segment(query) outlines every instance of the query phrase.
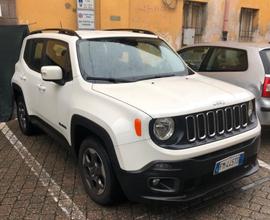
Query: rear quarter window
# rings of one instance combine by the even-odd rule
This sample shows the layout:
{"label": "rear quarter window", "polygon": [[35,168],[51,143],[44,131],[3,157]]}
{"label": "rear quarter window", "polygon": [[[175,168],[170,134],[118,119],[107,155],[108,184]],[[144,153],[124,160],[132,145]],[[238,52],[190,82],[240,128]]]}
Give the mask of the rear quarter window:
{"label": "rear quarter window", "polygon": [[270,74],[270,49],[267,49],[260,51],[260,56],[262,60],[265,71],[265,74]]}
{"label": "rear quarter window", "polygon": [[221,48],[213,48],[213,50],[211,54],[202,64],[199,71],[210,72],[225,72],[242,71],[246,71],[248,68],[248,60],[247,51],[241,49],[227,48],[219,47]]}

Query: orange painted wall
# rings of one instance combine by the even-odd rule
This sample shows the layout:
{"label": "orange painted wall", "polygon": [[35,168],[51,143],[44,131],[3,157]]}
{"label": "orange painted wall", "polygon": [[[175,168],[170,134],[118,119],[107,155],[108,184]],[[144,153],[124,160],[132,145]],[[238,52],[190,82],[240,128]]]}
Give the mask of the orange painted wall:
{"label": "orange painted wall", "polygon": [[[184,0],[171,0],[177,3],[175,8],[171,9],[164,4],[164,0],[96,0],[96,29],[119,28],[139,28],[148,29],[157,33],[163,37],[177,49],[181,47],[182,36],[183,8]],[[19,24],[29,24],[30,30],[53,27],[61,27],[61,23],[63,28],[77,29],[76,12],[76,0],[17,0],[17,15]],[[239,24],[241,7],[255,8],[259,9],[259,28],[255,36],[255,41],[266,42],[270,42],[270,15],[269,11],[270,5],[270,0],[231,0],[229,19],[229,40],[238,40],[239,30]],[[202,38],[204,42],[217,41],[221,40],[221,36],[223,23],[224,9],[224,4],[225,0],[196,0],[196,2],[207,2],[207,20],[204,34]],[[115,20],[111,18],[117,18],[121,20]]]}
{"label": "orange painted wall", "polygon": [[[102,29],[111,28],[136,28],[145,29],[153,31],[157,33],[163,37],[176,47],[179,47],[181,43],[183,1],[184,0],[176,0],[177,4],[175,9],[170,9],[164,4],[162,0],[153,0],[149,1],[137,0],[100,0],[100,23],[99,27]],[[122,19],[120,21],[116,21],[110,20],[111,16],[118,16]]]}
{"label": "orange painted wall", "polygon": [[76,0],[16,0],[16,7],[18,22],[20,24],[29,24],[30,30],[34,30],[42,28],[57,27],[61,27],[61,23],[64,28],[76,29],[77,25],[76,16]]}
{"label": "orange painted wall", "polygon": [[269,42],[270,40],[270,15],[269,11],[270,7],[270,1],[268,0],[255,0],[257,1],[251,0],[231,0],[231,11],[232,9],[231,16],[231,24],[235,24],[236,25],[231,25],[231,38],[233,39],[237,39],[238,35],[239,27],[239,19],[241,8],[242,7],[256,9],[258,9],[258,30],[255,35],[255,41],[258,42]]}
{"label": "orange painted wall", "polygon": [[[129,15],[130,9],[129,4],[130,0],[100,0],[100,7],[96,9],[100,11],[100,23],[99,27],[100,29],[119,28],[125,28],[129,27]],[[120,18],[120,20],[112,20],[112,16]]]}
{"label": "orange painted wall", "polygon": [[130,27],[139,28],[145,29],[153,31],[163,37],[172,44],[176,47],[179,47],[181,43],[182,29],[182,20],[183,2],[179,1],[174,9],[172,9],[167,6],[160,0],[145,1],[137,0],[130,0]]}

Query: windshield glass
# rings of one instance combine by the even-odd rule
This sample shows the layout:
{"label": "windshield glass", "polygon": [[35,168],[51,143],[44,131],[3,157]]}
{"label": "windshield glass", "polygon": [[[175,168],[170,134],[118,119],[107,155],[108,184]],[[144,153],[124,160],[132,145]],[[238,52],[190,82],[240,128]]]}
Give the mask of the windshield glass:
{"label": "windshield glass", "polygon": [[188,72],[182,61],[179,57],[166,43],[159,39],[143,38],[104,38],[102,39],[80,40],[78,44],[78,52],[81,71],[85,80],[108,80],[116,82],[116,80],[123,81],[135,81],[139,80],[164,77],[175,76],[175,75],[180,76],[187,75]]}

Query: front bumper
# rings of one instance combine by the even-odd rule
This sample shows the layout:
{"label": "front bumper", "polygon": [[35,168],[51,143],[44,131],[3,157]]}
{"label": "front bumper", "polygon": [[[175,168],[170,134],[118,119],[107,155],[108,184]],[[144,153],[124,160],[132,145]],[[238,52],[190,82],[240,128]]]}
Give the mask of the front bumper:
{"label": "front bumper", "polygon": [[[222,150],[194,158],[180,161],[156,161],[149,164],[139,171],[131,172],[121,171],[120,175],[118,176],[123,190],[127,197],[132,201],[144,202],[151,201],[178,202],[183,201],[188,201],[202,196],[210,192],[233,182],[239,179],[250,175],[258,171],[257,154],[260,144],[260,136],[249,140]],[[217,175],[213,175],[214,166],[216,162],[234,154],[240,153],[241,152],[245,152],[245,159],[243,165],[231,169]],[[160,179],[162,184],[168,187],[158,187],[158,189],[152,184],[154,179]]]}

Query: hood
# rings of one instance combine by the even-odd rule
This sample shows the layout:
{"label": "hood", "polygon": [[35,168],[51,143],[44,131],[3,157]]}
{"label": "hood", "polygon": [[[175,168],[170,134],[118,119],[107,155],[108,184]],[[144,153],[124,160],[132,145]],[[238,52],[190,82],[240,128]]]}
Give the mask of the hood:
{"label": "hood", "polygon": [[93,84],[93,89],[96,91],[121,101],[134,107],[144,112],[154,118],[176,116],[182,115],[214,109],[239,103],[251,100],[254,96],[249,92],[239,87],[217,80],[206,77],[196,74],[188,76],[179,76],[155,79],[141,81],[129,83],[107,84]]}

